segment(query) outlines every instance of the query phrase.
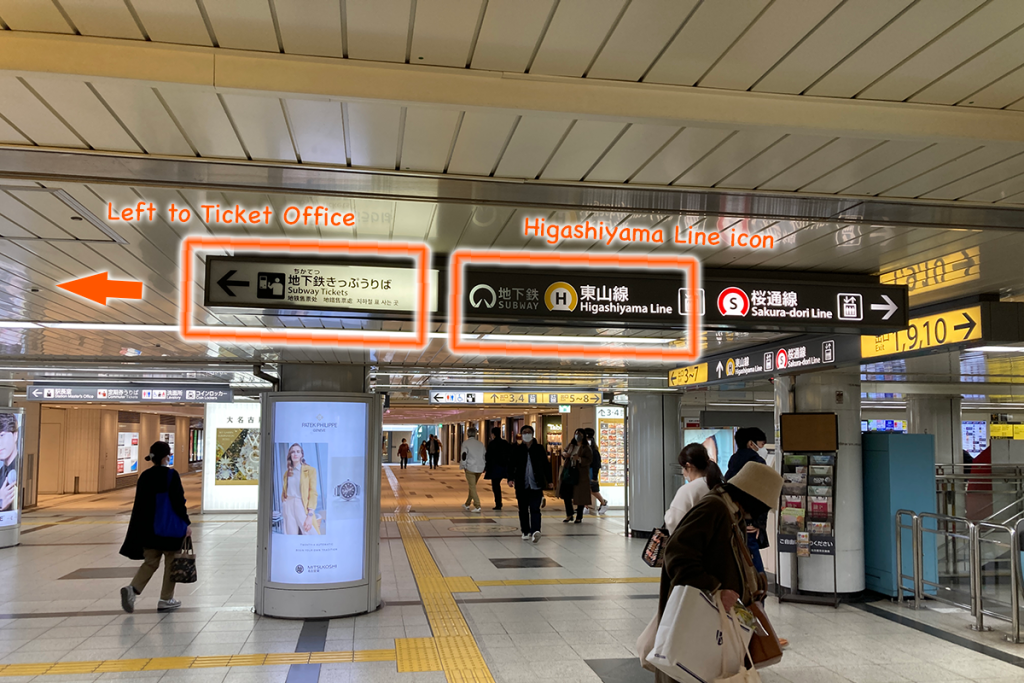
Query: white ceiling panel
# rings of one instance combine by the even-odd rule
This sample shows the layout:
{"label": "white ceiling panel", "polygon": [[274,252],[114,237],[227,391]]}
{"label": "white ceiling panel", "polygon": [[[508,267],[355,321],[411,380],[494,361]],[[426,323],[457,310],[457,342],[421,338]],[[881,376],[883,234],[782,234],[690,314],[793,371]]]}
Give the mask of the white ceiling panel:
{"label": "white ceiling panel", "polygon": [[147,153],[184,156],[194,156],[193,152],[151,87],[129,82],[99,81],[93,85],[101,96],[142,145]]}
{"label": "white ceiling panel", "polygon": [[1019,0],[992,0],[976,11],[939,38],[918,52],[863,91],[857,96],[868,99],[903,101],[917,93],[934,81],[1024,24],[1024,3]]}
{"label": "white ceiling panel", "polygon": [[395,239],[425,240],[438,205],[428,202],[417,202],[403,201],[396,202],[392,236]]}
{"label": "white ceiling panel", "polygon": [[72,220],[73,211],[62,201],[49,192],[8,190],[9,194],[49,220],[76,239],[101,240],[109,240],[109,236],[105,235],[89,222],[82,220]]}
{"label": "white ceiling panel", "polygon": [[880,196],[912,197],[931,196],[936,191],[940,192],[955,181],[998,164],[1011,157],[1019,155],[1023,151],[1020,145],[1001,145],[984,147],[957,159],[955,163],[945,165],[916,177],[909,181],[882,192]]}
{"label": "white ceiling panel", "polygon": [[772,68],[752,89],[756,91],[793,94],[799,94],[849,54],[915,0],[847,0],[815,30]]}
{"label": "white ceiling panel", "polygon": [[818,0],[809,3],[804,0],[775,0],[746,31],[740,40],[729,49],[700,82],[701,86],[707,87],[740,90],[747,90],[773,65],[780,59],[835,8],[842,0]]}
{"label": "white ceiling panel", "polygon": [[557,7],[529,73],[577,77],[582,76],[628,0],[561,0]]}
{"label": "white ceiling panel", "polygon": [[352,201],[357,217],[356,231],[359,238],[374,237],[389,237],[392,231],[395,213],[395,202],[371,199],[356,198]]}
{"label": "white ceiling panel", "polygon": [[624,182],[640,169],[642,165],[654,156],[680,129],[676,126],[644,124],[633,124],[622,136],[587,176],[585,180],[595,182]]}
{"label": "white ceiling panel", "polygon": [[505,145],[517,117],[513,114],[498,112],[484,112],[470,111],[465,114],[452,155],[448,172],[454,174],[480,175],[487,176],[492,172]]}
{"label": "white ceiling panel", "polygon": [[469,52],[476,31],[483,0],[417,0],[414,29],[410,53],[410,63],[464,68],[468,64]]}
{"label": "white ceiling panel", "polygon": [[208,46],[212,44],[197,3],[193,0],[131,0],[132,4],[151,40],[156,42],[175,43]]}
{"label": "white ceiling panel", "polygon": [[0,76],[0,113],[38,145],[82,148],[86,146],[34,95],[25,87],[21,81],[11,76]]}
{"label": "white ceiling panel", "polygon": [[718,0],[702,3],[644,79],[647,82],[684,85],[695,85],[722,54],[743,32],[768,4],[770,0]]}
{"label": "white ceiling panel", "polygon": [[929,147],[929,143],[917,141],[889,141],[856,157],[814,180],[801,188],[804,192],[837,193],[850,186]]}
{"label": "white ceiling panel", "polygon": [[347,164],[341,102],[334,101],[322,101],[295,99],[290,99],[285,102],[301,161],[305,163],[326,163],[343,165]]}
{"label": "white ceiling panel", "polygon": [[671,183],[695,164],[730,135],[733,132],[725,129],[708,129],[691,127],[686,128],[667,145],[629,181],[634,184],[645,184],[666,185]]}
{"label": "white ceiling panel", "polygon": [[972,194],[965,196],[964,199],[969,201],[1007,202],[1006,203],[1020,204],[1024,203],[1024,174],[998,183]]}
{"label": "white ceiling panel", "polygon": [[1024,62],[1024,31],[1019,30],[990,48],[972,58],[967,62],[930,85],[909,99],[913,102],[950,105],[959,103],[971,104],[974,99],[971,95],[985,90],[990,86],[994,88],[993,94],[1003,92],[999,80]]}
{"label": "white ceiling panel", "polygon": [[781,139],[784,134],[772,131],[747,130],[738,132],[720,145],[681,177],[673,183],[674,185],[711,187]]}
{"label": "white ceiling panel", "polygon": [[13,30],[52,33],[72,34],[73,31],[52,2],[42,2],[38,0],[0,0],[0,19]]}
{"label": "white ceiling panel", "polygon": [[628,124],[613,122],[577,120],[542,174],[541,179],[580,181],[584,177],[598,159]]}
{"label": "white ceiling panel", "polygon": [[[1019,67],[960,102],[964,106],[987,107],[996,109],[1009,108],[1014,109],[1013,105],[1019,102],[1024,95],[1024,67]],[[1021,39],[1020,54],[1024,54],[1024,31],[1020,31],[1019,35]]]}
{"label": "white ceiling panel", "polygon": [[346,120],[352,165],[356,167],[368,167],[394,169],[397,162],[399,127],[402,109],[395,105],[346,103]]}
{"label": "white ceiling panel", "polygon": [[406,58],[406,51],[410,26],[411,0],[345,0],[345,29],[347,37],[348,57],[354,59],[404,63]]}
{"label": "white ceiling panel", "polygon": [[765,153],[756,157],[719,182],[718,186],[731,188],[750,189],[758,187],[806,158],[834,140],[833,139],[819,136],[795,135],[788,135]]}
{"label": "white ceiling panel", "polygon": [[92,148],[102,150],[137,152],[141,151],[124,129],[109,112],[84,82],[68,79],[35,78],[28,84],[87,141]]}
{"label": "white ceiling panel", "polygon": [[891,69],[926,45],[983,3],[985,0],[930,0],[916,3],[816,83],[806,90],[806,94],[817,96],[853,97]]}
{"label": "white ceiling panel", "polygon": [[972,201],[997,201],[1008,196],[1005,188],[1000,185],[1006,179],[1012,179],[1024,173],[1024,156],[1016,155],[988,168],[984,168],[935,190],[927,193],[923,197],[938,199],[968,199]]}
{"label": "white ceiling panel", "polygon": [[522,73],[526,71],[550,16],[555,0],[489,0],[471,64],[476,69]]}
{"label": "white ceiling panel", "polygon": [[236,158],[245,158],[246,155],[217,94],[212,91],[195,88],[160,86],[159,91],[187,136],[202,157]]}
{"label": "white ceiling panel", "polygon": [[875,195],[941,166],[945,164],[958,163],[959,159],[967,155],[980,146],[975,141],[965,142],[958,141],[935,144],[919,153],[892,165],[844,189],[844,193],[864,195]]}
{"label": "white ceiling panel", "polygon": [[274,0],[281,40],[285,53],[339,58],[343,56],[341,33],[341,8],[338,0]]}
{"label": "white ceiling panel", "polygon": [[411,107],[407,109],[401,156],[401,169],[439,173],[444,171],[454,138],[455,130],[459,120],[459,111],[421,107]]}
{"label": "white ceiling panel", "polygon": [[832,142],[760,186],[759,189],[766,190],[796,191],[830,172],[883,143],[877,140],[854,138],[842,138]]}
{"label": "white ceiling panel", "polygon": [[271,160],[296,162],[295,152],[280,99],[232,94],[224,94],[222,96],[243,143],[251,158],[255,160]]}
{"label": "white ceiling panel", "polygon": [[499,177],[532,179],[538,176],[573,120],[532,116],[523,116],[520,121],[498,165],[495,175]]}
{"label": "white ceiling panel", "polygon": [[275,52],[279,50],[269,2],[249,0],[216,0],[203,3],[220,47],[244,50]]}
{"label": "white ceiling panel", "polygon": [[633,81],[640,80],[692,11],[698,0],[677,0],[671,3],[660,0],[634,0],[628,7],[587,75],[592,78]]}
{"label": "white ceiling panel", "polygon": [[143,40],[143,36],[127,8],[124,0],[60,0],[60,4],[82,35],[115,38]]}
{"label": "white ceiling panel", "polygon": [[[0,118],[0,143],[9,144],[30,144],[29,140],[22,135],[9,124],[4,119]],[[1,116],[3,111],[0,111]]]}
{"label": "white ceiling panel", "polygon": [[70,239],[70,235],[59,227],[36,212],[7,192],[0,190],[0,215],[36,236],[46,239]]}

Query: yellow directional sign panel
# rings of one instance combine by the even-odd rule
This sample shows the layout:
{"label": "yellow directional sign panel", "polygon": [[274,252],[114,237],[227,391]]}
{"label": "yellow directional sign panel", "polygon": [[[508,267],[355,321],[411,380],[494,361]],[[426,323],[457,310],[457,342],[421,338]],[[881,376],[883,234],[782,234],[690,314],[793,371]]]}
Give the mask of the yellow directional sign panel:
{"label": "yellow directional sign panel", "polygon": [[982,339],[981,316],[981,305],[976,305],[932,315],[913,318],[909,321],[908,328],[884,335],[861,337],[861,354],[864,359],[887,356],[973,341]]}
{"label": "yellow directional sign panel", "polygon": [[594,392],[584,392],[562,393],[537,391],[533,392],[483,392],[483,404],[573,404],[596,405],[601,403],[601,394]]}
{"label": "yellow directional sign panel", "polygon": [[1013,430],[1013,440],[1024,440],[1024,424],[1012,424]]}
{"label": "yellow directional sign panel", "polygon": [[884,284],[897,285],[906,285],[911,296],[922,293],[932,291],[978,279],[980,275],[980,248],[973,247],[880,274],[880,282]]}
{"label": "yellow directional sign panel", "polygon": [[994,439],[1014,439],[1014,425],[1010,424],[996,424],[994,423],[990,425],[990,436]]}
{"label": "yellow directional sign panel", "polygon": [[706,362],[694,365],[670,370],[669,379],[669,386],[673,387],[678,386],[684,386],[700,384],[708,381],[708,366]]}

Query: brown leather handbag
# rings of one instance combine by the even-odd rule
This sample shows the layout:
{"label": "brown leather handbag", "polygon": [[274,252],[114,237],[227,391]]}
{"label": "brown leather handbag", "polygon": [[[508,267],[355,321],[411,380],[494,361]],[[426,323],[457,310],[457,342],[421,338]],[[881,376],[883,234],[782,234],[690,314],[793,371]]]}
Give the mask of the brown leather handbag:
{"label": "brown leather handbag", "polygon": [[749,644],[750,655],[755,668],[761,669],[776,664],[782,660],[783,652],[779,639],[770,621],[759,603],[754,602],[748,607],[758,620],[766,633],[766,635],[761,635],[755,630]]}

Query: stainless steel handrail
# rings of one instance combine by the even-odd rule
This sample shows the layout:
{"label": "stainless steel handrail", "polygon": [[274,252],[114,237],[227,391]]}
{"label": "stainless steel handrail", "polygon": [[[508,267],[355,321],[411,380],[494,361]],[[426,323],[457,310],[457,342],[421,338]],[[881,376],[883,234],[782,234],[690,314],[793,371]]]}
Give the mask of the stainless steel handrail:
{"label": "stainless steel handrail", "polygon": [[[935,600],[959,607],[969,609],[973,617],[979,601],[974,594],[975,577],[981,573],[975,571],[974,554],[969,555],[969,584],[972,586],[970,604],[964,604],[941,596],[941,591],[950,590],[937,582],[928,581],[924,578],[923,569],[923,532],[944,536],[948,538],[958,538],[968,541],[969,544],[979,536],[975,523],[967,519],[932,513],[918,513],[917,546],[918,552],[915,556],[915,564],[916,584],[922,587],[927,586],[935,589],[935,595],[930,596]],[[949,524],[966,526],[966,535],[939,528],[939,522]],[[936,519],[936,529],[930,529],[925,526],[925,519]]]}
{"label": "stainless steel handrail", "polygon": [[[919,609],[920,605],[919,587],[917,583],[916,560],[918,553],[918,516],[910,510],[900,510],[896,511],[895,520],[896,535],[895,542],[896,553],[897,603],[903,604],[904,579],[909,579],[913,581],[914,599],[914,609]],[[903,575],[902,530],[910,529],[912,533],[912,561],[915,571],[913,576]],[[902,525],[902,519],[905,515],[911,517],[911,526]]]}

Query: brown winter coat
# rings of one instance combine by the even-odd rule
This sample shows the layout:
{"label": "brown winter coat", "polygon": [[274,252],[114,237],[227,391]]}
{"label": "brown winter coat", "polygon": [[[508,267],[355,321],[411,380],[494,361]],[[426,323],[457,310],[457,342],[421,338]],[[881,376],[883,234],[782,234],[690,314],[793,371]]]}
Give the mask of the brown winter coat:
{"label": "brown winter coat", "polygon": [[570,462],[576,466],[579,473],[578,481],[573,490],[573,504],[577,506],[586,506],[592,503],[592,495],[590,481],[590,468],[593,458],[592,450],[588,445],[584,444],[578,447],[570,445],[570,454],[563,459],[563,467],[569,466]]}

